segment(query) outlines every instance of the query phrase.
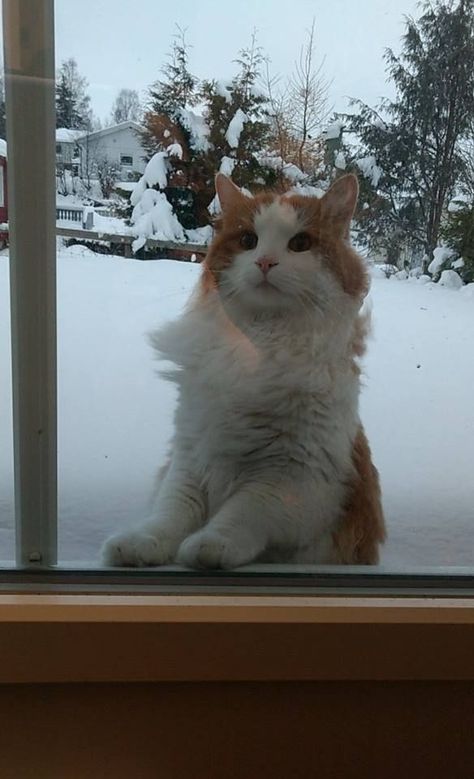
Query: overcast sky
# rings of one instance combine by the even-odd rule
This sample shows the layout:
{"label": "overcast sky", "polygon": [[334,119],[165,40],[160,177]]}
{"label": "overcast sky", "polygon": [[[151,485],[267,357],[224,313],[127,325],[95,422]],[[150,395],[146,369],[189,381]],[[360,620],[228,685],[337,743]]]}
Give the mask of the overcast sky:
{"label": "overcast sky", "polygon": [[325,76],[331,80],[331,101],[338,110],[345,108],[344,95],[357,96],[372,104],[387,91],[382,55],[387,45],[399,51],[404,15],[416,15],[416,2],[412,0],[239,0],[167,0],[56,0],[56,65],[66,58],[74,56],[82,74],[88,78],[94,113],[103,119],[109,112],[115,96],[121,87],[136,88],[143,97],[146,87],[158,77],[177,24],[187,28],[187,37],[192,46],[190,60],[191,69],[199,77],[230,78],[235,72],[234,59],[239,49],[248,43],[253,27],[257,28],[259,41],[271,60],[273,70],[283,75],[289,74],[313,17],[316,22],[318,57],[325,57]]}

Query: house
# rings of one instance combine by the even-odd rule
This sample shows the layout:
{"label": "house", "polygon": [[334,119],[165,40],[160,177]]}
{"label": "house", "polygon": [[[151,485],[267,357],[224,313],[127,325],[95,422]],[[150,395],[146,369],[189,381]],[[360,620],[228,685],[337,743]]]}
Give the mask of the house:
{"label": "house", "polygon": [[80,160],[79,175],[86,177],[94,173],[94,168],[100,160],[105,159],[116,164],[119,169],[119,177],[123,180],[133,180],[144,171],[146,164],[143,158],[145,153],[140,141],[139,133],[141,128],[139,124],[133,121],[128,121],[93,132],[85,133],[83,131],[77,141],[80,152]]}
{"label": "house", "polygon": [[73,175],[79,175],[80,157],[80,149],[77,143],[78,139],[84,135],[84,130],[80,130],[64,128],[56,128],[56,165],[58,173],[61,173],[65,170],[71,170]]}

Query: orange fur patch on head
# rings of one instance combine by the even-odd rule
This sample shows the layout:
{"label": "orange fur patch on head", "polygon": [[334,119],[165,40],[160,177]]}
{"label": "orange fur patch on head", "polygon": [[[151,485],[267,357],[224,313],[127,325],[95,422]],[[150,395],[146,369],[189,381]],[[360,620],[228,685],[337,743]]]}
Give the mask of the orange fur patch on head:
{"label": "orange fur patch on head", "polygon": [[349,228],[358,193],[356,176],[348,175],[337,180],[323,198],[289,195],[284,199],[295,208],[303,222],[305,231],[311,235],[316,249],[320,252],[327,267],[338,279],[345,292],[351,296],[362,297],[367,293],[369,286],[368,274],[361,258],[349,244]]}
{"label": "orange fur patch on head", "polygon": [[253,197],[247,197],[227,178],[218,173],[215,184],[224,209],[214,222],[215,234],[206,256],[205,267],[218,285],[220,273],[231,264],[234,258],[242,249],[240,242],[243,232],[255,232],[255,216],[259,210],[277,200],[293,208],[298,215],[302,229],[310,235],[314,249],[322,259],[328,269],[335,275],[344,291],[351,296],[362,298],[368,291],[369,282],[364,263],[348,242],[350,220],[354,209],[358,190],[357,180],[353,174],[339,178],[323,198],[293,194],[283,194],[270,191],[262,192]]}
{"label": "orange fur patch on head", "polygon": [[242,194],[236,201],[216,218],[214,224],[215,234],[206,257],[206,266],[217,282],[221,271],[232,263],[234,256],[242,251],[239,240],[244,232],[254,232],[255,228],[254,222],[256,213],[264,205],[268,205],[277,197],[272,193],[266,192],[252,197],[248,197]]}

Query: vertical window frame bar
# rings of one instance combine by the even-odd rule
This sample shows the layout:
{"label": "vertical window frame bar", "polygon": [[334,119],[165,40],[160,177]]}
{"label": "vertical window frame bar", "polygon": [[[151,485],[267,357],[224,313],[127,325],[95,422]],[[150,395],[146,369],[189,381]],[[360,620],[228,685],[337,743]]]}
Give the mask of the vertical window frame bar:
{"label": "vertical window frame bar", "polygon": [[3,32],[8,163],[10,266],[15,498],[16,560],[20,566],[39,567],[55,565],[57,561],[57,377],[56,314],[56,259],[55,104],[54,9],[54,0],[3,0]]}

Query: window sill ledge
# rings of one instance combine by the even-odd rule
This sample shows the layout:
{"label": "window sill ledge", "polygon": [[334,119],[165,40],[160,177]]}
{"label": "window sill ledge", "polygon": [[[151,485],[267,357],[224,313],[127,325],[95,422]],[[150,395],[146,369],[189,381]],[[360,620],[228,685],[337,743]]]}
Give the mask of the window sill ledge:
{"label": "window sill ledge", "polygon": [[0,595],[0,683],[71,682],[107,682],[287,680],[465,680],[474,678],[474,598],[426,598],[282,596],[27,595]]}

